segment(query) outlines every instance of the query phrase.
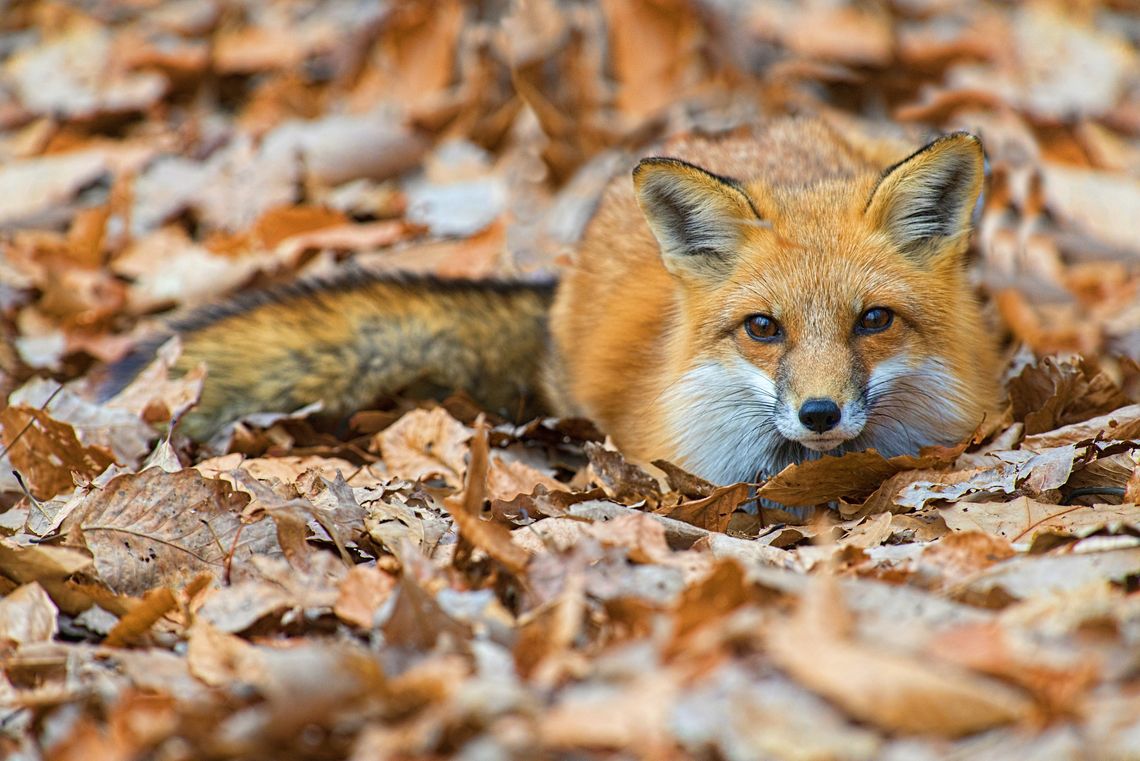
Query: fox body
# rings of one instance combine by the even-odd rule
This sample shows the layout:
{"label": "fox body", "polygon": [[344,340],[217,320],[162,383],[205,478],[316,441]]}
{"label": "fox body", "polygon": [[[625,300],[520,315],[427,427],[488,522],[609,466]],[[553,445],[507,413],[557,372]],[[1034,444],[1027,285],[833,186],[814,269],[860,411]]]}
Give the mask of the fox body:
{"label": "fox body", "polygon": [[[536,389],[551,412],[590,417],[636,460],[666,459],[716,483],[750,480],[819,454],[873,448],[888,456],[959,441],[998,403],[996,348],[967,280],[965,258],[971,215],[983,183],[983,153],[977,139],[963,132],[943,137],[887,167],[883,147],[851,142],[816,120],[784,120],[741,135],[679,139],[610,184],[556,293],[546,286],[404,280],[359,276],[249,297],[195,316],[178,327],[184,340],[183,370],[205,361],[210,371],[199,407],[186,421],[188,433],[203,438],[237,415],[260,410],[289,410],[320,399],[334,415],[351,411],[378,395],[417,385],[465,390],[488,407],[511,412]],[[115,375],[128,378],[139,363],[138,355],[121,363]]]}

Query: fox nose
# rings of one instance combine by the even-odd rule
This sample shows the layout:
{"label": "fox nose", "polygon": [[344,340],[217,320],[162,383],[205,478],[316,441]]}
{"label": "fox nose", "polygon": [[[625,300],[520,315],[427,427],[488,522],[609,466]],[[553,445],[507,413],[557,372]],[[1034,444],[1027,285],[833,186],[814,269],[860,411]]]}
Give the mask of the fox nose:
{"label": "fox nose", "polygon": [[823,433],[832,429],[838,424],[841,418],[841,410],[832,399],[814,398],[805,401],[800,408],[798,415],[800,421],[804,426],[817,433]]}

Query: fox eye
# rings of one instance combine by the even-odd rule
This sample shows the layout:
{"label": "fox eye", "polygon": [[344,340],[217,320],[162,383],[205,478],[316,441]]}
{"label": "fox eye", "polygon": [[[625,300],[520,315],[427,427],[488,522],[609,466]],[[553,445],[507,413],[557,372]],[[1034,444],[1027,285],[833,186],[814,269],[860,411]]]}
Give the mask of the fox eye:
{"label": "fox eye", "polygon": [[770,316],[762,314],[755,314],[746,318],[744,322],[744,328],[749,337],[757,341],[770,342],[781,337],[783,331],[778,322]]}
{"label": "fox eye", "polygon": [[861,316],[856,326],[856,333],[864,335],[882,332],[891,326],[894,316],[892,311],[883,307],[875,307],[865,311]]}

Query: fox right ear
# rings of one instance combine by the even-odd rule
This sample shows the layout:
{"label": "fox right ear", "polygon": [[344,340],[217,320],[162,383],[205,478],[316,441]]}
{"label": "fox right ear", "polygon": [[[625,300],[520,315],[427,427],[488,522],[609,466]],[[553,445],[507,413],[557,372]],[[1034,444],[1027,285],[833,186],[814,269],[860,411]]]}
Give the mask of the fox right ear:
{"label": "fox right ear", "polygon": [[638,202],[659,245],[666,269],[677,275],[692,274],[703,276],[724,275],[744,236],[745,227],[759,218],[746,193],[733,181],[713,174],[684,161],[668,158],[648,158],[641,161],[632,173]]}
{"label": "fox right ear", "polygon": [[938,139],[885,171],[867,203],[866,211],[873,224],[887,233],[902,253],[919,262],[928,263],[946,251],[958,255],[964,250],[973,211],[983,184],[984,174],[984,155],[979,139],[967,132],[957,132]]}

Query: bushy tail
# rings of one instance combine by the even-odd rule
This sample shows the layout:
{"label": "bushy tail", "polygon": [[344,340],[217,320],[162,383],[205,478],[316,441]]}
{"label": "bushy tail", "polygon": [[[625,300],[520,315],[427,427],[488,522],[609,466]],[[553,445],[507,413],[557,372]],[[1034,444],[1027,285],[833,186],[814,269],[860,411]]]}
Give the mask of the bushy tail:
{"label": "bushy tail", "polygon": [[[533,407],[546,344],[546,317],[553,294],[553,283],[511,283],[368,274],[356,271],[334,279],[314,280],[242,295],[221,305],[206,307],[171,325],[171,331],[182,335],[183,352],[174,370],[182,373],[203,362],[209,370],[199,405],[186,416],[179,428],[194,438],[204,440],[235,418],[257,412],[289,412],[320,400],[325,414],[339,419],[382,396],[405,392],[417,396],[462,390],[487,409],[513,417]],[[106,396],[125,386],[150,359],[169,334],[151,339],[111,367]]]}

